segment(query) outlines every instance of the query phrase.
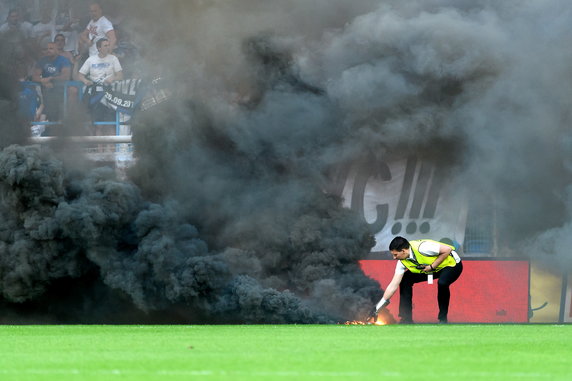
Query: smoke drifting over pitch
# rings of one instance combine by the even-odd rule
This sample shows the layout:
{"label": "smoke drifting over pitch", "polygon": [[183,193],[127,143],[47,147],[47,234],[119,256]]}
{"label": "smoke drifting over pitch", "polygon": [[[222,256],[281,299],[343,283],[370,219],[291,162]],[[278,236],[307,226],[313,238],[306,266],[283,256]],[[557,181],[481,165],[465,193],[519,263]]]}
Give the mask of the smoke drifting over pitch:
{"label": "smoke drifting over pitch", "polygon": [[[567,264],[565,244],[552,247],[550,241],[564,242],[569,236],[569,202],[571,137],[570,122],[572,91],[572,51],[568,48],[572,35],[572,14],[565,0],[456,1],[446,0],[416,1],[261,1],[232,1],[197,2],[195,6],[172,1],[173,8],[155,8],[175,21],[166,35],[158,25],[153,42],[174,40],[174,44],[154,43],[159,57],[172,57],[168,64],[193,91],[195,96],[213,115],[215,128],[251,157],[271,146],[280,159],[285,159],[298,170],[320,172],[341,162],[371,155],[379,159],[415,153],[428,160],[440,163],[449,171],[449,179],[483,209],[495,208],[499,248],[509,255],[548,253]],[[244,42],[265,35],[273,49],[291,54],[292,65],[286,76],[278,65],[262,65],[249,54]],[[245,115],[228,106],[229,99],[256,106]],[[300,95],[300,82],[325,91],[325,100],[307,91]],[[312,148],[312,160],[297,160],[300,143]],[[143,25],[151,25],[153,19],[148,17]],[[292,86],[292,72],[298,86]]]}
{"label": "smoke drifting over pitch", "polygon": [[[380,159],[414,152],[447,166],[459,189],[495,200],[504,245],[518,251],[515,241],[540,235],[543,247],[561,253],[561,246],[546,243],[570,235],[567,191],[570,184],[570,123],[572,14],[566,1],[444,1],[347,1],[258,0],[193,2],[168,0],[160,2],[140,1],[124,7],[134,17],[129,27],[146,51],[146,72],[164,77],[175,93],[171,101],[139,115],[133,126],[137,162],[123,182],[107,169],[80,169],[64,157],[39,147],[7,146],[0,154],[0,283],[5,321],[110,322],[192,322],[215,323],[264,322],[333,322],[363,317],[379,294],[377,284],[362,274],[356,262],[374,246],[365,222],[325,191],[330,187],[328,174],[342,163],[372,155]],[[2,124],[3,137],[16,122]]]}

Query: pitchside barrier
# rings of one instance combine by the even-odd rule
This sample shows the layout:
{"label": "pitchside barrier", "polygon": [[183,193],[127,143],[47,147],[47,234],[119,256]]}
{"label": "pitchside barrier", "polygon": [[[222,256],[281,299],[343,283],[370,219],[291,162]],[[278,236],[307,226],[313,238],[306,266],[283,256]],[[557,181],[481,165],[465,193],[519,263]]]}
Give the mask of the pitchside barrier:
{"label": "pitchside barrier", "polygon": [[[542,274],[540,268],[526,259],[518,258],[477,258],[463,257],[463,274],[451,287],[451,296],[449,314],[449,322],[454,323],[553,323],[572,322],[572,287],[566,275],[558,274]],[[425,282],[415,284],[413,294],[413,320],[418,323],[437,323],[438,306],[437,301],[437,280],[432,285]],[[371,257],[381,259],[365,259],[360,261],[360,266],[365,274],[379,283],[382,290],[388,285],[395,271],[396,261],[391,259],[384,259],[385,255],[380,253],[372,253]],[[392,297],[388,310],[398,320],[399,298],[399,290]],[[547,286],[547,279],[552,281]]]}
{"label": "pitchside barrier", "polygon": [[[130,117],[118,111],[115,111],[115,120],[111,121],[95,121],[89,124],[97,126],[114,126],[115,130],[115,135],[107,136],[77,136],[67,138],[74,143],[87,145],[85,150],[92,160],[110,162],[115,161],[118,167],[126,167],[132,158],[131,135],[129,121]],[[83,102],[84,84],[79,81],[67,81],[62,83],[63,91],[62,120],[68,114],[70,103],[70,88],[77,88],[77,103]],[[58,138],[55,136],[43,136],[39,133],[34,133],[34,127],[36,129],[47,126],[57,126],[62,124],[61,120],[56,121],[31,121],[32,135],[29,142],[42,144],[47,143]],[[29,81],[19,82],[22,88],[29,88],[35,90],[40,84],[36,82]],[[106,144],[104,151],[94,146],[98,144]]]}
{"label": "pitchside barrier", "polygon": [[[84,87],[85,87],[83,83],[79,81],[67,81],[62,83],[63,89],[63,118],[68,114],[70,91],[72,87],[77,89],[78,102],[83,102]],[[131,140],[124,137],[129,135],[122,131],[122,126],[126,126],[130,125],[124,121],[127,119],[120,111],[115,111],[115,121],[95,121],[90,124],[97,125],[114,125],[117,136],[121,135],[125,136],[120,140]],[[61,125],[62,121],[33,121],[29,124],[33,126],[50,126]],[[39,83],[30,81],[19,82],[22,88],[26,87],[30,88],[34,88],[40,85]],[[101,137],[94,136],[90,141],[97,140]],[[103,142],[108,142],[110,139],[103,139]]]}

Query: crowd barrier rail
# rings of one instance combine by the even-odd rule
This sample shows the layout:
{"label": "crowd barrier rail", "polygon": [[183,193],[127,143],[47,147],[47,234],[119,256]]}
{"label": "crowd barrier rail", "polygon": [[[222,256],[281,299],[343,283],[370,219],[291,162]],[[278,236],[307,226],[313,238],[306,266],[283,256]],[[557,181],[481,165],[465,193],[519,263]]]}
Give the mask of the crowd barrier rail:
{"label": "crowd barrier rail", "polygon": [[[73,87],[77,89],[78,102],[82,103],[85,89],[84,83],[80,81],[65,81],[60,84],[64,87],[63,104],[63,120],[68,115],[70,95],[70,88]],[[89,123],[96,126],[115,125],[115,136],[121,136],[121,126],[127,126],[130,124],[122,121],[122,113],[118,111],[115,111],[115,121],[96,121]],[[31,126],[37,125],[52,126],[62,124],[62,120],[57,121],[30,121]],[[88,136],[92,139],[75,139],[79,142],[105,142],[100,139],[105,138],[109,141],[110,136]],[[22,88],[28,87],[34,89],[38,86],[42,85],[38,82],[32,81],[19,82]],[[53,137],[49,137],[35,137],[31,140],[38,142],[46,142],[54,139]],[[122,143],[126,143],[126,136],[124,136],[120,139]]]}

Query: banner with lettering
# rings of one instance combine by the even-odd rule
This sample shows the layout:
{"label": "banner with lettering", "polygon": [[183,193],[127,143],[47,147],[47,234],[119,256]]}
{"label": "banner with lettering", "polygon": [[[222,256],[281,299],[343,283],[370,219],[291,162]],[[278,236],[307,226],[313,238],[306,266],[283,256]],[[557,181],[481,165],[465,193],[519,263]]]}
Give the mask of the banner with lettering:
{"label": "banner with lettering", "polygon": [[84,96],[84,100],[90,108],[96,107],[102,105],[111,109],[118,111],[126,116],[130,116],[137,110],[146,110],[168,100],[172,94],[166,83],[161,78],[157,78],[150,81],[146,81],[139,79],[127,79],[114,82],[110,84],[94,84],[85,88]]}
{"label": "banner with lettering", "polygon": [[110,85],[103,88],[103,95],[100,101],[103,105],[122,113],[131,115],[140,104],[147,89],[147,86],[143,83],[141,79],[124,79],[126,80],[116,81]]}
{"label": "banner with lettering", "polygon": [[358,212],[370,226],[376,238],[376,244],[372,251],[387,251],[389,243],[394,236],[400,235],[410,239],[425,238],[453,242],[456,246],[463,245],[467,216],[467,201],[463,192],[459,192],[445,173],[433,164],[412,156],[405,159],[385,162],[367,160],[347,167],[337,172],[333,188],[335,193],[340,194],[344,200],[344,205]]}

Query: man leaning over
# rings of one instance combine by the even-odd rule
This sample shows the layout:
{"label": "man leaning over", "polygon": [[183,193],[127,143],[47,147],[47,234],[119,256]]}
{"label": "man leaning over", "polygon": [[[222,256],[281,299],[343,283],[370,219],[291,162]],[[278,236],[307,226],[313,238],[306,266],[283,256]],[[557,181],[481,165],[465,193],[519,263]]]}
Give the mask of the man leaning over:
{"label": "man leaning over", "polygon": [[394,259],[398,260],[393,278],[387,287],[382,298],[376,306],[376,311],[389,304],[389,300],[399,287],[400,291],[400,298],[399,315],[402,323],[413,323],[412,312],[412,306],[413,284],[425,281],[430,277],[438,279],[438,302],[439,310],[438,319],[440,323],[447,323],[450,297],[450,285],[458,279],[462,272],[463,266],[460,258],[452,246],[441,242],[430,240],[409,240],[398,236],[391,241],[389,249]]}

